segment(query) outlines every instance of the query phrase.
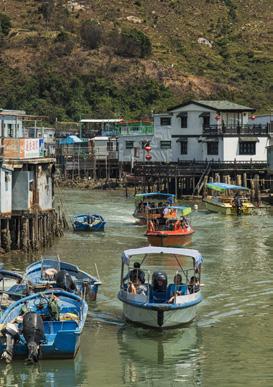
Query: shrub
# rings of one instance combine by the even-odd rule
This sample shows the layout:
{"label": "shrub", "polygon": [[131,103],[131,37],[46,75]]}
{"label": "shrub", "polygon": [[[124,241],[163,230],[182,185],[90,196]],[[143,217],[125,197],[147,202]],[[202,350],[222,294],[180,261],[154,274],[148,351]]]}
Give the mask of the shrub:
{"label": "shrub", "polygon": [[126,57],[138,57],[142,58],[146,57],[150,55],[152,50],[152,46],[149,38],[142,32],[136,29],[126,29],[121,32],[117,40],[116,53],[121,56]]}
{"label": "shrub", "polygon": [[6,35],[8,35],[11,28],[11,23],[10,19],[7,15],[0,13],[0,35],[8,36]]}
{"label": "shrub", "polygon": [[88,20],[83,23],[80,30],[80,35],[82,40],[86,47],[90,49],[94,49],[98,48],[101,44],[103,39],[103,30],[101,26],[97,21],[93,20]]}

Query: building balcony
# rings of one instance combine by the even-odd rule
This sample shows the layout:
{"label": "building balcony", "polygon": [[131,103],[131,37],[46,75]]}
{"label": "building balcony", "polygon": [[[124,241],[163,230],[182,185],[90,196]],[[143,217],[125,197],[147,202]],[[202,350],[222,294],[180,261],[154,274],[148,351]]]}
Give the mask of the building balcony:
{"label": "building balcony", "polygon": [[250,135],[257,136],[264,136],[268,135],[273,132],[273,128],[271,124],[241,125],[225,125],[219,124],[217,125],[211,125],[203,127],[203,135],[208,136],[234,136],[243,135],[252,136]]}

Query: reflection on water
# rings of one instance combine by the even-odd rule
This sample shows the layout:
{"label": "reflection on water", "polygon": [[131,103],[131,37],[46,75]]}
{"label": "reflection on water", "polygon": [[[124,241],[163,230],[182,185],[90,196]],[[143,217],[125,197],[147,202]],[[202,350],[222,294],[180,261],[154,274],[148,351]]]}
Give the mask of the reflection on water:
{"label": "reflection on water", "polygon": [[118,331],[118,340],[121,354],[124,366],[124,380],[125,384],[133,383],[138,385],[155,383],[153,385],[162,386],[173,385],[174,382],[187,382],[188,386],[191,381],[192,385],[200,384],[200,369],[198,366],[200,356],[201,342],[201,338],[197,336],[196,327],[186,328],[182,330],[174,330],[161,332],[126,326]]}
{"label": "reflection on water", "polygon": [[[44,253],[53,255],[59,254],[61,258],[77,264],[84,270],[95,274],[95,262],[103,283],[96,303],[90,303],[89,316],[82,337],[80,350],[75,360],[41,361],[37,367],[28,367],[19,361],[8,367],[0,364],[0,385],[13,386],[27,385],[65,386],[82,386],[116,387],[125,386],[214,386],[273,386],[272,359],[273,337],[272,332],[273,298],[273,228],[272,215],[268,212],[252,216],[228,217],[203,211],[192,212],[192,226],[196,231],[192,239],[192,247],[201,251],[205,258],[202,276],[204,300],[198,308],[196,321],[186,328],[163,332],[155,332],[134,327],[124,322],[122,315],[122,306],[116,296],[119,289],[120,273],[120,255],[123,250],[147,245],[144,227],[136,226],[131,215],[134,205],[132,198],[126,199],[123,193],[67,190],[63,193],[67,215],[86,212],[100,214],[107,220],[106,233],[88,234],[68,232]],[[12,253],[5,261],[6,267],[21,272],[33,258]]]}
{"label": "reflection on water", "polygon": [[51,361],[48,360],[40,361],[38,365],[26,365],[21,361],[17,361],[7,365],[0,364],[0,385],[3,386],[46,386],[50,387],[63,386],[74,386],[81,385],[85,379],[85,374],[84,365],[81,358],[80,354],[75,360]]}

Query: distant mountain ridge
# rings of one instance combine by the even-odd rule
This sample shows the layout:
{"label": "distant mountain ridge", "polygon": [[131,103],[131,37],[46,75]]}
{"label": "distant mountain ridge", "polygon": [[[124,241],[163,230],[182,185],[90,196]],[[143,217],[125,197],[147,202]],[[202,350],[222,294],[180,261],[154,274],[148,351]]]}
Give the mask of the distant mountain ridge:
{"label": "distant mountain ridge", "polygon": [[53,119],[78,119],[85,114],[91,117],[113,117],[122,115],[128,118],[148,116],[154,111],[162,111],[187,99],[226,99],[256,108],[258,112],[272,111],[273,79],[273,4],[272,0],[127,0],[95,0],[91,1],[35,0],[22,1],[10,0],[2,2],[0,12],[0,41],[1,47],[0,62],[0,108],[23,109],[29,113],[48,115]]}

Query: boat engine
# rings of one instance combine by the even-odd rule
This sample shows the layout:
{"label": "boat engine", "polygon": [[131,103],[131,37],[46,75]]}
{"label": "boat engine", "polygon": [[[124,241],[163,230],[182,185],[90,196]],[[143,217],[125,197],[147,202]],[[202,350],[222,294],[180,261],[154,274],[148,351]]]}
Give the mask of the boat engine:
{"label": "boat engine", "polygon": [[1,330],[1,332],[6,338],[6,348],[2,354],[1,359],[6,361],[5,362],[8,364],[12,361],[13,357],[13,352],[15,343],[19,340],[19,332],[18,325],[14,323],[7,323],[5,327]]}
{"label": "boat engine", "polygon": [[28,349],[28,356],[27,361],[33,363],[38,362],[40,353],[40,345],[44,338],[44,326],[42,318],[39,314],[32,312],[27,312],[23,317],[23,335],[26,341]]}
{"label": "boat engine", "polygon": [[71,291],[76,290],[76,286],[70,274],[63,270],[60,270],[56,275],[56,283],[57,287],[64,289],[66,291]]}

